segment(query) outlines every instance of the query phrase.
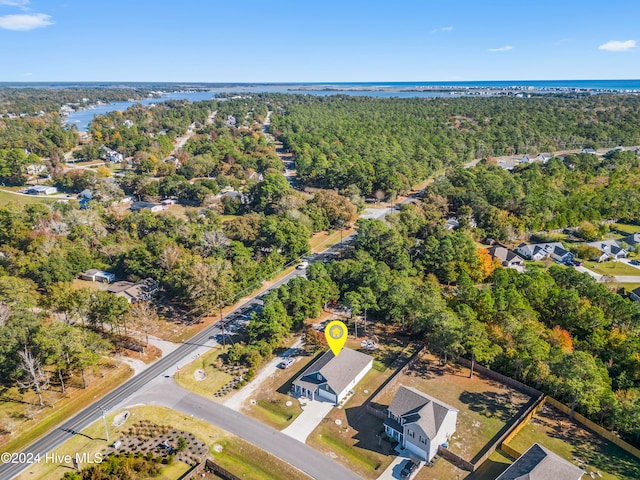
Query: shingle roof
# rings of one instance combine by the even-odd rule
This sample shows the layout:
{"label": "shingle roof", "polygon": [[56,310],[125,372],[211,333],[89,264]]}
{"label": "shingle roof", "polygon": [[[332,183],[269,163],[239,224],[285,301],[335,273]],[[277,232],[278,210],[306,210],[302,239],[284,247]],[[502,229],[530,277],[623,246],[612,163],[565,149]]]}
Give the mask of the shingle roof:
{"label": "shingle roof", "polygon": [[503,473],[495,480],[580,480],[584,471],[551,451],[535,443]]}
{"label": "shingle roof", "polygon": [[499,245],[495,245],[488,249],[490,255],[495,258],[499,259],[502,263],[509,263],[513,261],[513,260],[517,260],[522,261],[522,258],[510,250],[503,246]]}
{"label": "shingle roof", "polygon": [[446,416],[449,411],[458,411],[457,409],[411,387],[401,385],[389,408],[390,413],[395,416],[405,418],[405,423],[414,423],[418,424],[430,439],[435,438]]}
{"label": "shingle roof", "polygon": [[365,367],[369,363],[374,359],[368,355],[344,347],[337,358],[330,349],[303,372],[293,383],[307,389],[314,389],[320,384],[325,382],[320,382],[311,377],[313,375],[319,372],[325,379],[329,387],[337,394],[341,393],[349,384]]}

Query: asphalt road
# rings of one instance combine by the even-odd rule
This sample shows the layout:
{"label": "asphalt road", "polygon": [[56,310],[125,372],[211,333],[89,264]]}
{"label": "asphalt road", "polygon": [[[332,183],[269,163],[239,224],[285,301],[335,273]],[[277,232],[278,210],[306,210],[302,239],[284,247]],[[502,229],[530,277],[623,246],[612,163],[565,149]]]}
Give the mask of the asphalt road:
{"label": "asphalt road", "polygon": [[[140,391],[153,380],[162,376],[171,366],[188,357],[202,344],[221,333],[220,322],[216,322],[187,341],[171,353],[157,361],[151,366],[92,404],[27,447],[21,452],[44,455],[71,438],[76,432],[80,432],[101,417],[101,409],[109,411],[124,403],[135,394]],[[259,431],[265,427],[258,422],[238,414],[227,408],[216,413],[235,420],[230,424],[219,419],[222,423],[229,426],[237,420],[247,427],[248,431]],[[6,480],[13,479],[29,466],[28,464],[12,464],[0,464],[0,480]],[[341,246],[337,244],[309,258],[309,262],[320,261],[334,255],[341,250]],[[225,322],[238,311],[247,307],[254,308],[262,302],[258,299],[264,294],[255,296],[226,315],[221,322]],[[295,270],[272,285],[270,289],[275,289],[295,277],[304,275],[304,271]],[[320,455],[324,459],[323,470],[335,468],[336,463],[327,457]],[[304,457],[299,457],[293,465],[299,468],[306,465]],[[261,443],[257,446],[265,446],[264,442],[261,436],[255,439]],[[344,245],[349,242],[352,236],[343,238]],[[344,478],[336,477],[318,476],[317,478]],[[252,441],[247,435],[242,437]]]}
{"label": "asphalt road", "polygon": [[356,480],[360,477],[326,456],[303,443],[255,420],[214,401],[187,391],[176,385],[172,378],[168,379],[163,378],[130,399],[130,404],[159,405],[194,417],[232,433],[269,452],[316,479],[323,480]]}

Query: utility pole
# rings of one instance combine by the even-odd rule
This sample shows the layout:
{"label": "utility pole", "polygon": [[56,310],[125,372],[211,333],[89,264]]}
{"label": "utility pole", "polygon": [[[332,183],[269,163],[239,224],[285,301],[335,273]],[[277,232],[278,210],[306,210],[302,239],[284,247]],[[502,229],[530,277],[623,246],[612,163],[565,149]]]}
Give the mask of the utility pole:
{"label": "utility pole", "polygon": [[226,347],[226,343],[225,326],[223,321],[222,308],[221,304],[218,305],[219,309],[220,319],[222,335],[222,341],[223,351]]}
{"label": "utility pole", "polygon": [[109,436],[107,424],[106,419],[106,413],[104,407],[100,406],[99,409],[101,412],[105,430],[105,437],[108,444],[109,441]]}

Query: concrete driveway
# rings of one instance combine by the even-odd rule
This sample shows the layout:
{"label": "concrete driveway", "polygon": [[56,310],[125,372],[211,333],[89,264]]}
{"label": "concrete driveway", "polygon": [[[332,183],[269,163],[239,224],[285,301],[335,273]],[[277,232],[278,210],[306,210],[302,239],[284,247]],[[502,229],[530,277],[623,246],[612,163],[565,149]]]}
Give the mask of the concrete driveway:
{"label": "concrete driveway", "polygon": [[[396,446],[396,450],[398,454],[387,468],[378,478],[378,480],[397,480],[401,479],[400,473],[403,467],[406,460],[412,457],[411,452],[405,449],[400,448],[400,446]],[[414,473],[411,478],[415,477],[424,464],[424,462],[420,462],[419,466]]]}
{"label": "concrete driveway", "polygon": [[303,443],[305,443],[311,432],[315,429],[334,406],[332,402],[305,399],[301,399],[306,405],[302,407],[303,411],[288,427],[282,430],[283,433]]}

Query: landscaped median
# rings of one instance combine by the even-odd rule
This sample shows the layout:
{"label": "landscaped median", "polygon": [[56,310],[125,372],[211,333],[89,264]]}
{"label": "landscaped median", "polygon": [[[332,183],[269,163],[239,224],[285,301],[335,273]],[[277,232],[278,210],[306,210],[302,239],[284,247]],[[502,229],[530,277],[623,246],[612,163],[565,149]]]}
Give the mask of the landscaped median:
{"label": "landscaped median", "polygon": [[[59,480],[67,472],[73,471],[73,465],[67,465],[63,459],[68,456],[75,458],[78,453],[82,459],[106,458],[104,454],[115,450],[107,447],[119,439],[122,443],[117,449],[119,453],[134,453],[141,444],[150,445],[162,444],[161,435],[167,436],[174,432],[179,432],[168,444],[175,449],[178,444],[178,434],[186,439],[186,447],[187,451],[193,443],[196,452],[200,445],[206,446],[204,453],[225,469],[241,478],[249,478],[257,480],[310,479],[307,475],[274,456],[235,436],[192,417],[163,407],[149,406],[140,406],[127,409],[129,416],[121,426],[113,426],[114,420],[122,411],[112,413],[106,416],[110,442],[106,441],[103,421],[99,420],[56,449],[55,458],[51,457],[52,461],[41,461],[34,464],[18,477],[19,480]],[[157,479],[162,480],[175,480],[192,468],[182,460],[166,464],[161,463],[161,472]],[[80,467],[91,466],[87,464]]]}

